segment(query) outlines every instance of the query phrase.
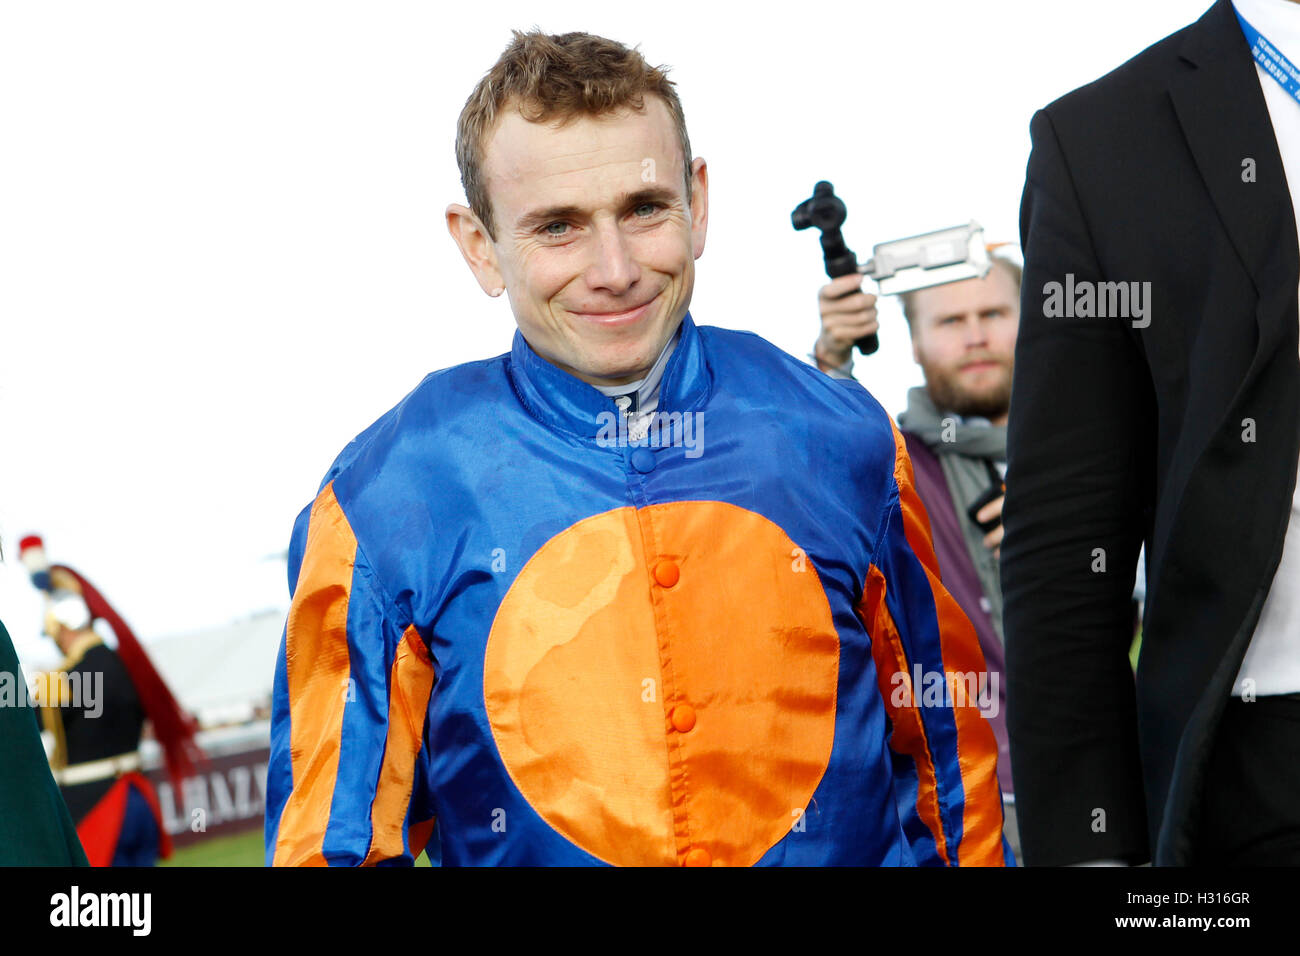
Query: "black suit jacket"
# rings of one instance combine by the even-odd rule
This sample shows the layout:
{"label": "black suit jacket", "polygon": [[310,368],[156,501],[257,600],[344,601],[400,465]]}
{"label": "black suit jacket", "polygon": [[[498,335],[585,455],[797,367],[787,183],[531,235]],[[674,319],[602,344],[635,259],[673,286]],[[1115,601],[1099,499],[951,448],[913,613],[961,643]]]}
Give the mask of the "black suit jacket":
{"label": "black suit jacket", "polygon": [[[69,671],[70,675],[78,673],[80,681],[90,682],[99,677],[102,712],[94,716],[87,715],[84,707],[66,706],[60,709],[69,765],[73,765],[121,755],[139,750],[146,715],[131,677],[118,654],[103,643],[91,647]],[[115,784],[117,779],[111,777],[62,787],[62,793],[73,818],[79,824]]]}
{"label": "black suit jacket", "polygon": [[[1228,0],[1220,0],[1199,21],[1038,112],[1031,122],[1033,145],[1020,217],[1025,266],[1011,413],[1002,569],[1008,676],[1008,716],[1019,823],[1027,863],[1050,865],[1109,858],[1172,864],[1195,863],[1199,807],[1213,736],[1279,561],[1295,482],[1300,439],[1297,283],[1300,273],[1295,217],[1272,127],[1248,47]],[[1068,281],[1151,283],[1148,320],[1045,315],[1047,283]],[[1138,549],[1146,541],[1148,590],[1136,687],[1127,657],[1132,625],[1130,598]]]}

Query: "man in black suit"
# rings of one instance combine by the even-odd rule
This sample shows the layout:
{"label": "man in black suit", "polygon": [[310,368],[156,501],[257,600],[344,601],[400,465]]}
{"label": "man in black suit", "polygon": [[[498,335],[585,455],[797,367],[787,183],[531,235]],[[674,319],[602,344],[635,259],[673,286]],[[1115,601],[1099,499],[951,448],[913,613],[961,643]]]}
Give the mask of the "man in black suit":
{"label": "man in black suit", "polygon": [[[1294,63],[1300,63],[1300,2],[1280,0],[1219,0],[1200,20],[1035,114],[1021,220],[1025,270],[1010,424],[1002,570],[1008,674],[1008,718],[1023,851],[1029,865],[1086,863],[1235,864],[1300,863],[1300,587],[1300,503],[1294,502],[1300,441],[1300,372],[1297,297],[1300,270],[1294,192],[1300,197],[1300,100],[1256,64],[1240,14]],[[1147,599],[1136,683],[1128,660],[1135,561],[1143,541],[1147,547]]]}

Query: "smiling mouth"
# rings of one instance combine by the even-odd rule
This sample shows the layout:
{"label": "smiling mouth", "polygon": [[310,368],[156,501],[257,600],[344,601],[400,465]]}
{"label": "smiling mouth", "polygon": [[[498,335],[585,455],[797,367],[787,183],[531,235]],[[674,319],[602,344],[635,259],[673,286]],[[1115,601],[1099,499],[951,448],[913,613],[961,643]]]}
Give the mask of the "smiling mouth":
{"label": "smiling mouth", "polygon": [[586,312],[576,312],[572,313],[588,321],[608,326],[613,326],[631,324],[641,319],[658,298],[658,293],[656,296],[641,305],[628,309],[620,311]]}

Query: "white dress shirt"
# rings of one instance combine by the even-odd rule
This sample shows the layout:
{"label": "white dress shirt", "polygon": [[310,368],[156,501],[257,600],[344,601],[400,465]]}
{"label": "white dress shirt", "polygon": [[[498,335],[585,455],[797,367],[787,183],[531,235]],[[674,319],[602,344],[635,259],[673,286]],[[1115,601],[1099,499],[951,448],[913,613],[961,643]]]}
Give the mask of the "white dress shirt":
{"label": "white dress shirt", "polygon": [[[1300,692],[1300,481],[1292,505],[1282,557],[1232,691],[1234,696],[1259,696]],[[1256,63],[1256,71],[1274,131],[1297,220],[1300,224],[1300,103]],[[1236,9],[1263,37],[1294,64],[1300,64],[1300,4],[1289,0],[1232,0]]]}

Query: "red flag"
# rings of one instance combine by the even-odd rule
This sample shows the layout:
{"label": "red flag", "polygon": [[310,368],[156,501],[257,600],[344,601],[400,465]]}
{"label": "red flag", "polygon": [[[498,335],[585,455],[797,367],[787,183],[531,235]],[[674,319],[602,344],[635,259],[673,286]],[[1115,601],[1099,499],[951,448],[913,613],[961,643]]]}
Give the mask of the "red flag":
{"label": "red flag", "polygon": [[79,573],[64,565],[52,565],[50,570],[63,570],[77,581],[92,618],[102,618],[108,622],[118,640],[117,652],[128,672],[162,749],[168,773],[178,800],[182,791],[182,779],[194,773],[198,762],[207,758],[194,739],[198,729],[197,721],[181,708],[128,625],[99,592]]}

